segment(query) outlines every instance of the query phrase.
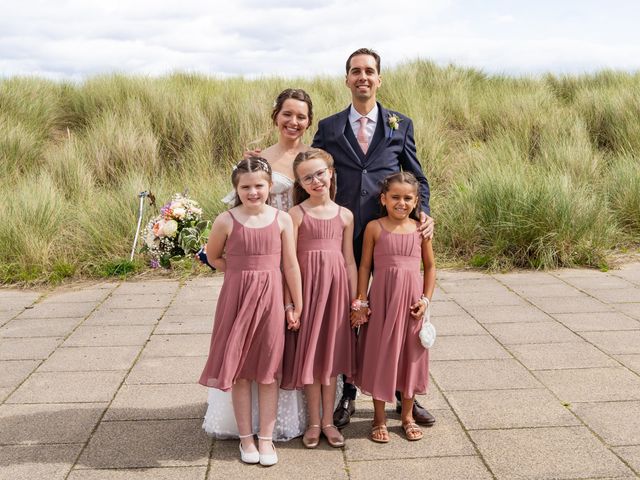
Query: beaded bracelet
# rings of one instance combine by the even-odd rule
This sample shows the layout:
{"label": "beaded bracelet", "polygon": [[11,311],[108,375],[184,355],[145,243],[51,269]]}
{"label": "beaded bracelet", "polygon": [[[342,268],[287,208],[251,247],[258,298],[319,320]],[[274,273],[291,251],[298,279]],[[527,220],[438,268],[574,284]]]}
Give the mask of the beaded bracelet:
{"label": "beaded bracelet", "polygon": [[289,303],[284,306],[284,308],[285,312],[289,310],[295,310],[295,305],[293,303]]}
{"label": "beaded bracelet", "polygon": [[351,304],[351,307],[350,307],[352,311],[358,311],[362,308],[368,308],[369,306],[369,302],[365,300],[358,299],[354,299]]}

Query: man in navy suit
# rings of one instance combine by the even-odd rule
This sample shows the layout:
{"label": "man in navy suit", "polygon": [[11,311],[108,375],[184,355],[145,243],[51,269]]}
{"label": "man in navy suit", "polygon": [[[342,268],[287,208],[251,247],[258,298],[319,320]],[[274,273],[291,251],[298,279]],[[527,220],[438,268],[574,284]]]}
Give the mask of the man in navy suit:
{"label": "man in navy suit", "polygon": [[[352,104],[345,110],[320,121],[313,142],[313,147],[321,148],[333,156],[337,182],[336,202],[350,209],[354,215],[354,252],[357,264],[361,258],[364,230],[368,222],[380,216],[379,194],[382,181],[387,175],[403,170],[411,172],[420,183],[422,235],[429,238],[433,233],[433,221],[429,215],[429,186],[417,156],[411,119],[397,112],[386,110],[376,99],[376,93],[382,82],[380,74],[380,56],[371,49],[361,48],[351,54],[346,63],[346,84],[352,95]],[[334,422],[340,428],[346,426],[355,410],[356,386],[345,383],[343,396],[334,414]],[[435,422],[435,418],[416,401],[413,410],[413,415],[417,423],[429,426]]]}

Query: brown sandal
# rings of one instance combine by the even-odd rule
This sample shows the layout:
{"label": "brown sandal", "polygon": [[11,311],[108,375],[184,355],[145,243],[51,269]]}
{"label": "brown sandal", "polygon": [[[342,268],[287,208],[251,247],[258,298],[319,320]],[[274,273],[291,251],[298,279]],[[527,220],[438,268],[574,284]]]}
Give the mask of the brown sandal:
{"label": "brown sandal", "polygon": [[407,440],[412,441],[417,441],[423,438],[423,433],[420,427],[414,422],[408,422],[402,424]]}
{"label": "brown sandal", "polygon": [[[302,438],[302,442],[305,447],[309,449],[312,449],[317,447],[319,443],[320,437],[320,433],[321,429],[320,425],[309,425],[306,430]],[[313,429],[317,429],[317,435],[312,435],[308,433]]]}
{"label": "brown sandal", "polygon": [[[389,439],[388,430],[386,424],[379,425],[372,425],[372,428],[370,436],[371,440],[377,443],[388,443]],[[376,436],[379,435],[379,438]]]}
{"label": "brown sandal", "polygon": [[[332,424],[322,426],[322,432],[327,440],[327,442],[331,447],[338,448],[345,446],[344,438],[336,426]],[[329,430],[329,433],[326,431]]]}

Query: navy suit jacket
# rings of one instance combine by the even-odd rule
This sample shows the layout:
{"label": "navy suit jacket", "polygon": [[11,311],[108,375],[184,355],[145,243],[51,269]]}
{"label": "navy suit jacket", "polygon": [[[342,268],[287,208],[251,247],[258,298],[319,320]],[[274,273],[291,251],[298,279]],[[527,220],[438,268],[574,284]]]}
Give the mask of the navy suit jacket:
{"label": "navy suit jacket", "polygon": [[[359,237],[369,221],[380,217],[381,213],[379,195],[383,179],[388,175],[403,170],[413,173],[420,183],[421,210],[430,215],[429,200],[429,185],[417,157],[412,123],[411,119],[395,111],[386,110],[378,102],[379,116],[375,132],[370,142],[366,156],[361,150],[348,120],[350,108],[324,119],[319,122],[318,129],[313,141],[313,147],[325,150],[334,158],[337,181],[336,203],[350,209],[354,215],[354,237]],[[390,128],[388,120],[389,115],[396,115],[400,120],[398,128],[394,131]]]}

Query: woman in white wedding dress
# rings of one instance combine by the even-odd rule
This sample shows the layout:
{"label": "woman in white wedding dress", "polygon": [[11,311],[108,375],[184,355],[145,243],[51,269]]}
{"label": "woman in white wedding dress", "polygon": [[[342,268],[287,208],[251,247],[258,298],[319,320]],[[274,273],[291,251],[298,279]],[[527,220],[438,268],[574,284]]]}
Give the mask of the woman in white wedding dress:
{"label": "woman in white wedding dress", "polygon": [[[280,93],[275,102],[271,117],[278,130],[278,142],[262,151],[252,152],[258,154],[270,163],[273,171],[272,177],[273,183],[270,194],[270,205],[287,212],[293,205],[292,193],[294,184],[293,161],[297,154],[310,148],[302,142],[302,137],[310,125],[313,117],[311,99],[305,91],[300,89],[287,89]],[[300,436],[304,433],[307,421],[306,402],[302,391],[291,391],[279,389],[277,418],[273,434],[275,441],[284,441]],[[210,387],[208,397],[208,406],[203,425],[207,433],[218,439],[238,438],[238,431],[235,420],[230,392],[226,392]],[[252,393],[252,408],[253,430],[258,432],[258,397],[257,386],[254,382]],[[222,200],[229,205],[235,202],[235,192],[233,191]]]}

